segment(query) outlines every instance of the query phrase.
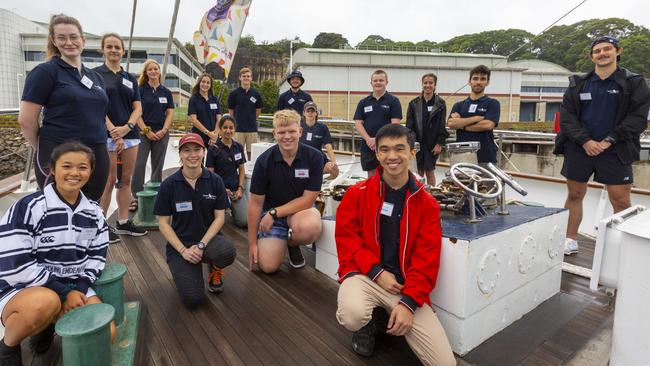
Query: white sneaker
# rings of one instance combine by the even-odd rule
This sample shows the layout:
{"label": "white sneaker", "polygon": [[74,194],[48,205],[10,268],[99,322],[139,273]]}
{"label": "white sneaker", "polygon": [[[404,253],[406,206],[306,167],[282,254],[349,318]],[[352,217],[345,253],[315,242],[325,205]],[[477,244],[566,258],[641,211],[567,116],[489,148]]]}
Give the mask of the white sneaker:
{"label": "white sneaker", "polygon": [[565,240],[564,254],[567,255],[577,254],[579,248],[578,243],[575,239],[567,238]]}

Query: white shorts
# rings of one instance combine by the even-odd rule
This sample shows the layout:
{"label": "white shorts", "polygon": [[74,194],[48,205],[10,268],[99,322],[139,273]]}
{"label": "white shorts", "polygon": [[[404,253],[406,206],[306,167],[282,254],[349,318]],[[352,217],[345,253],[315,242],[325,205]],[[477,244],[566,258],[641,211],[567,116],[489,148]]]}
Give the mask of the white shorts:
{"label": "white shorts", "polygon": [[[124,150],[134,147],[140,144],[142,140],[138,139],[124,139]],[[108,137],[106,146],[107,146],[107,151],[112,152],[116,151],[116,145],[115,141],[111,138],[109,138]]]}
{"label": "white shorts", "polygon": [[[0,340],[4,334],[4,324],[1,316],[3,312],[4,308],[11,299],[17,294],[21,291],[25,289],[23,288],[24,289],[17,290],[10,293],[0,300]],[[86,293],[86,297],[88,298],[94,296],[96,296],[96,292],[93,288],[89,287]]]}

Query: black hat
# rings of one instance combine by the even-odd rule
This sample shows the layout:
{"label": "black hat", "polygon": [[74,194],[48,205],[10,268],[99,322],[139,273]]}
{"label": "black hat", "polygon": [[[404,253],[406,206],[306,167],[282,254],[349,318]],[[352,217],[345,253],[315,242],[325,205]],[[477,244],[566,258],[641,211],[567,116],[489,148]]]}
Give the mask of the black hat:
{"label": "black hat", "polygon": [[[614,37],[608,36],[602,36],[593,40],[591,44],[590,51],[590,55],[591,55],[595,46],[600,43],[609,43],[613,45],[617,50],[620,49],[620,44],[618,39]],[[620,55],[617,56],[617,61],[620,61]]]}
{"label": "black hat", "polygon": [[307,101],[309,102],[305,103],[303,110],[312,109],[316,111],[318,111],[317,105],[312,101]]}
{"label": "black hat", "polygon": [[298,77],[301,81],[301,85],[304,84],[305,80],[301,72],[296,70],[292,72],[287,76],[286,81],[289,82],[291,78],[296,77]]}

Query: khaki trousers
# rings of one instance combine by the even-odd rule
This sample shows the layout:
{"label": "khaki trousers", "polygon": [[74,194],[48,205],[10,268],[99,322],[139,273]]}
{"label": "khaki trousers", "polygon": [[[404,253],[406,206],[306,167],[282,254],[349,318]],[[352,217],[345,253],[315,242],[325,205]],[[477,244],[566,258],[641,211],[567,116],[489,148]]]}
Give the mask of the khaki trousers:
{"label": "khaki trousers", "polygon": [[[391,294],[385,290],[365,275],[356,275],[345,280],[341,285],[338,292],[338,307],[336,315],[338,322],[350,331],[358,331],[371,320],[372,312],[375,307],[382,307],[390,314],[394,307],[398,305],[401,296]],[[439,366],[456,365],[456,361],[445,333],[435,313],[430,306],[425,304],[416,310],[411,331],[404,336],[410,347],[424,365],[434,365]]]}
{"label": "khaki trousers", "polygon": [[252,143],[254,143],[258,142],[258,133],[256,132],[235,132],[234,139],[234,140],[243,145],[245,149],[248,154],[248,156],[250,156],[251,148]]}

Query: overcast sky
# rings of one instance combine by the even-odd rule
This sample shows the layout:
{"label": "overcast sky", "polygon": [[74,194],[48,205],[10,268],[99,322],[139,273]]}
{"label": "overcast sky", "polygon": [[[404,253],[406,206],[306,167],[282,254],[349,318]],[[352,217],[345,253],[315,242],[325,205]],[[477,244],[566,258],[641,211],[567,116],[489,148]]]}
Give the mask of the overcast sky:
{"label": "overcast sky", "polygon": [[[250,34],[259,42],[265,40],[271,42],[285,38],[297,37],[310,44],[319,32],[340,32],[353,46],[371,34],[378,34],[396,41],[419,41],[425,39],[440,42],[459,35],[497,29],[518,28],[537,34],[583,0],[493,0],[489,1],[453,0],[442,1],[430,0],[332,0],[328,1],[308,0],[253,0],[249,17],[244,29],[244,34]],[[111,31],[128,36],[133,0],[0,0],[0,7],[7,9],[31,20],[47,21],[51,14],[62,12],[78,18],[87,32],[99,34]],[[647,2],[640,0],[588,0],[558,24],[570,24],[578,21],[595,18],[619,17],[650,28],[650,13]],[[168,36],[174,0],[138,0],[134,35],[143,36]],[[181,0],[175,35],[182,42],[190,41],[205,11],[215,4],[216,0]]]}

